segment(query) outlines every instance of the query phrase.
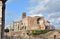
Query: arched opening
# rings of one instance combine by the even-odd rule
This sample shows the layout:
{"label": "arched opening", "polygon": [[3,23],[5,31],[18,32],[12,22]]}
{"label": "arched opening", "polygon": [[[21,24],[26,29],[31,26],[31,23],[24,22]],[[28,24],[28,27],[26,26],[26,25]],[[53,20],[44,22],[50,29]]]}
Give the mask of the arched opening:
{"label": "arched opening", "polygon": [[49,29],[49,26],[45,26],[45,29]]}
{"label": "arched opening", "polygon": [[38,18],[37,20],[37,24],[39,24],[39,20],[42,18]]}

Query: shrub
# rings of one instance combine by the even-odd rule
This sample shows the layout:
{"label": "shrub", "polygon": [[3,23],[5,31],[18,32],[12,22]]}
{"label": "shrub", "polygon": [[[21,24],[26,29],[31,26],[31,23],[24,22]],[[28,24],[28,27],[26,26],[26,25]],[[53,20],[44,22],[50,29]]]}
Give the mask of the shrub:
{"label": "shrub", "polygon": [[51,30],[31,30],[33,31],[29,34],[33,35],[37,35],[44,34],[50,31],[53,31]]}
{"label": "shrub", "polygon": [[5,32],[8,33],[9,31],[8,27],[6,30],[5,28]]}

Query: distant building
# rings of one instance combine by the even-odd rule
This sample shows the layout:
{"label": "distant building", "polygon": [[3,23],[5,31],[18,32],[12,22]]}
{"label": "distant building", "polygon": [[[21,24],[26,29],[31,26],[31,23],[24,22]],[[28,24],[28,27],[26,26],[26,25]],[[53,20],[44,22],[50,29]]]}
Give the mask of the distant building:
{"label": "distant building", "polygon": [[[25,30],[23,29],[28,30],[41,30],[52,29],[53,25],[52,27],[50,23],[47,19],[46,21],[43,16],[36,16],[32,17],[30,16],[26,16],[26,15],[25,11],[22,15],[22,20],[20,22],[14,21],[13,24],[13,30],[16,31]],[[12,25],[11,24],[11,26],[12,26]]]}
{"label": "distant building", "polygon": [[15,21],[11,24],[10,25],[10,31],[19,31],[21,26],[19,25],[21,25],[20,22],[16,21]]}
{"label": "distant building", "polygon": [[36,16],[32,17],[30,16],[26,16],[26,13],[23,13],[22,16],[22,20],[18,21],[13,21],[12,25],[11,23],[10,25],[10,29],[9,27],[10,32],[7,34],[10,36],[20,36],[20,35],[24,36],[24,34],[28,35],[26,34],[28,31],[35,30],[45,30],[54,29],[55,27],[51,25],[49,21],[44,19],[44,17],[42,16]]}
{"label": "distant building", "polygon": [[23,12],[22,16],[22,20],[24,18],[26,18],[26,12]]}

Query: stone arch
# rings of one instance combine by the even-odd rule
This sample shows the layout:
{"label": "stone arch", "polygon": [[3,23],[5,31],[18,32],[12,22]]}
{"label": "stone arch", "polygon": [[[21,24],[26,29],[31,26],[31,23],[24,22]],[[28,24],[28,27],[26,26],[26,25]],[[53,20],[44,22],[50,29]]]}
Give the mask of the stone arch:
{"label": "stone arch", "polygon": [[39,20],[42,18],[38,18],[37,20],[37,24],[39,24]]}
{"label": "stone arch", "polygon": [[45,26],[45,29],[48,29],[48,26]]}

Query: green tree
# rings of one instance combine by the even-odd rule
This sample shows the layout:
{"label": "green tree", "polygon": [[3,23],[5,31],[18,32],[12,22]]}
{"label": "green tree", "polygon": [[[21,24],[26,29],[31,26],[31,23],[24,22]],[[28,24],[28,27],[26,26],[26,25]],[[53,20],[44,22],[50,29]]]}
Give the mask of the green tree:
{"label": "green tree", "polygon": [[9,31],[9,29],[7,28],[4,30],[7,34]]}

